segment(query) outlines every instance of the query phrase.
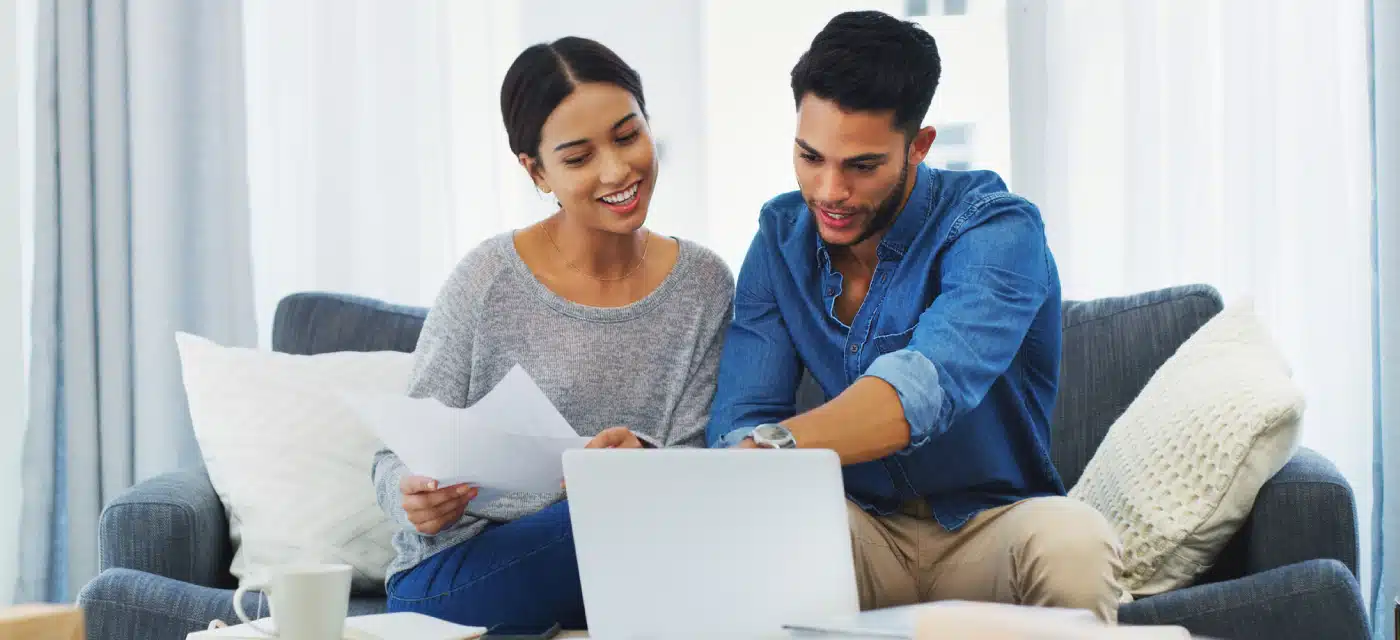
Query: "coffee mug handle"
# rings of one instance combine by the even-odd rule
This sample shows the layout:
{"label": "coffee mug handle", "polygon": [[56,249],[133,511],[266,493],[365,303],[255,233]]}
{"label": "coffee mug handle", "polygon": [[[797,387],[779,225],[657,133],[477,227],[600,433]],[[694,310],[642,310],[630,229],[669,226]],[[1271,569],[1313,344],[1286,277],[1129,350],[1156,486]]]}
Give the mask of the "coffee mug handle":
{"label": "coffee mug handle", "polygon": [[270,631],[259,626],[255,620],[249,618],[245,612],[242,605],[243,597],[247,591],[266,591],[266,584],[262,582],[251,582],[246,584],[241,584],[236,590],[233,596],[234,609],[240,620],[254,630],[265,636],[275,637],[277,634]]}

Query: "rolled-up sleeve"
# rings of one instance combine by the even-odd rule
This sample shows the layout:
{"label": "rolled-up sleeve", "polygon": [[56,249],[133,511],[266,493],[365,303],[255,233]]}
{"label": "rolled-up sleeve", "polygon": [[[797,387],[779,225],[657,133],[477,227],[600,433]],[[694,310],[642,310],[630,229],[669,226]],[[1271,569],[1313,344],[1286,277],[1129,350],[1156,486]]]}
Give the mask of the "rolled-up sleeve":
{"label": "rolled-up sleeve", "polygon": [[1042,223],[1034,205],[1010,193],[984,197],[969,208],[969,219],[977,221],[955,237],[937,266],[941,273],[939,293],[920,317],[907,346],[876,358],[863,375],[882,379],[895,389],[910,429],[910,444],[901,453],[910,453],[946,431],[955,420],[978,406],[997,378],[1004,375],[1021,349],[1028,330],[1049,296],[1053,268]]}
{"label": "rolled-up sleeve", "polygon": [[742,441],[757,425],[784,420],[794,415],[797,389],[803,369],[789,330],[782,317],[771,283],[773,266],[768,253],[775,251],[761,227],[754,239],[742,266],[737,281],[733,320],[727,332],[719,364],[719,379],[706,435],[707,444],[713,448],[731,447]]}

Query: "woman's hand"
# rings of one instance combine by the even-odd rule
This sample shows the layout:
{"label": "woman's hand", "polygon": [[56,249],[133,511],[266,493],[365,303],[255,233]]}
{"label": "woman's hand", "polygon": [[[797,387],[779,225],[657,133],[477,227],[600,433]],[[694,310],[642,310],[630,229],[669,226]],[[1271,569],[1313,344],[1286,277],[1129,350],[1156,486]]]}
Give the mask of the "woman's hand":
{"label": "woman's hand", "polygon": [[[595,448],[640,449],[647,446],[626,427],[617,426],[605,429],[593,438],[585,447],[586,449]],[[566,484],[561,480],[561,489],[566,489]]]}
{"label": "woman's hand", "polygon": [[421,476],[404,476],[400,482],[402,505],[410,521],[418,532],[427,535],[435,535],[448,526],[461,518],[469,502],[477,496],[478,488],[463,484],[439,489],[435,480]]}
{"label": "woman's hand", "polygon": [[601,432],[588,443],[584,448],[604,448],[637,449],[646,447],[641,440],[626,427],[619,426],[606,429]]}

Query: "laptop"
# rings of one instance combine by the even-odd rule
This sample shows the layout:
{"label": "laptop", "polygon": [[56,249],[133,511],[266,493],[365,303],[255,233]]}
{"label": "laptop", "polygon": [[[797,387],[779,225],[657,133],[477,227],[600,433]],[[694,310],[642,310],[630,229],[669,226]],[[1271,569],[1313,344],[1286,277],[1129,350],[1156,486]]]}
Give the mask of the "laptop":
{"label": "laptop", "polygon": [[589,634],[594,638],[724,637],[728,638],[787,637],[783,625],[858,613],[859,607],[840,461],[834,452],[822,450],[759,451],[696,449],[639,450],[571,450],[562,456]]}

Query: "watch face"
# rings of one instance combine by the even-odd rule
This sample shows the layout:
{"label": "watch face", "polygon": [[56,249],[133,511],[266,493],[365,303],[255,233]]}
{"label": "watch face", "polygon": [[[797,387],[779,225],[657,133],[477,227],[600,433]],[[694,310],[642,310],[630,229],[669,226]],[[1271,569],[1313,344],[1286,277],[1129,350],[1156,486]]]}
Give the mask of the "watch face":
{"label": "watch face", "polygon": [[779,425],[773,425],[769,424],[756,427],[753,433],[755,441],[761,444],[766,444],[778,447],[786,447],[791,440],[791,436],[787,429]]}

